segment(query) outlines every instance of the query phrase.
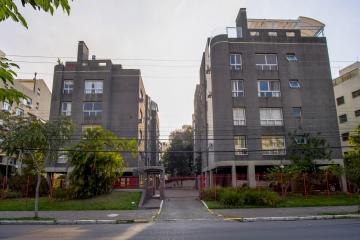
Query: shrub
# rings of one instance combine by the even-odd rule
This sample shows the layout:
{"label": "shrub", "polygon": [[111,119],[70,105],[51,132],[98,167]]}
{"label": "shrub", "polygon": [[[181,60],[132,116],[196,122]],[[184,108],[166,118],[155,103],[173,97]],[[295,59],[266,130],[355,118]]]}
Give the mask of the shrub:
{"label": "shrub", "polygon": [[244,196],[245,195],[241,192],[234,191],[233,189],[226,189],[226,190],[220,193],[219,195],[219,199],[222,204],[232,206],[239,206],[243,205],[245,201]]}
{"label": "shrub", "polygon": [[245,203],[246,205],[263,206],[275,206],[275,204],[279,201],[279,197],[277,193],[267,190],[263,190],[250,189],[246,190],[244,194],[245,196]]}
{"label": "shrub", "polygon": [[67,194],[66,189],[65,189],[58,187],[59,188],[55,188],[53,191],[53,196],[54,198],[59,200],[63,200],[67,198]]}

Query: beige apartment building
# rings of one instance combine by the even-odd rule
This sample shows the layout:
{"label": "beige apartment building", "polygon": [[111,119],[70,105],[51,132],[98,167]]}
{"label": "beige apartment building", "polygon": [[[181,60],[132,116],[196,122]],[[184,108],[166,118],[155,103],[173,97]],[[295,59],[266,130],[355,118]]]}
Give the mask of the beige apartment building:
{"label": "beige apartment building", "polygon": [[339,71],[339,77],[333,80],[334,91],[336,100],[336,105],[339,127],[340,136],[341,140],[341,145],[343,153],[346,154],[351,148],[348,140],[350,135],[357,127],[360,123],[360,62],[355,62]]}

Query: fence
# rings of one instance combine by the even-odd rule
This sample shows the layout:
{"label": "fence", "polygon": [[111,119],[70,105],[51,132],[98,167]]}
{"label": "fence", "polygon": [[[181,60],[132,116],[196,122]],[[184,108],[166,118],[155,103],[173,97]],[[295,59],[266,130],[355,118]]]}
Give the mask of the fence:
{"label": "fence", "polygon": [[113,186],[114,189],[135,189],[139,188],[139,184],[138,177],[134,176],[121,176],[123,177],[118,177],[115,182]]}

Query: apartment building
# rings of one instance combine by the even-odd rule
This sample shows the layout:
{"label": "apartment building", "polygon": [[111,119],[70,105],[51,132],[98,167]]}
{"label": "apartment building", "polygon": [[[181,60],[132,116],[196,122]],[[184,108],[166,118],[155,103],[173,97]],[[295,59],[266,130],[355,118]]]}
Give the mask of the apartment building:
{"label": "apartment building", "polygon": [[[49,120],[51,93],[44,80],[42,79],[36,79],[36,77],[33,79],[18,79],[14,80],[14,84],[12,85],[9,83],[5,84],[2,82],[0,82],[0,88],[14,88],[28,97],[28,99],[21,100],[19,104],[15,103],[3,102],[0,101],[1,110],[9,113],[16,116],[23,117],[34,117],[45,121]],[[2,153],[0,153],[0,168],[2,173],[7,164],[10,166],[11,173],[15,172],[18,167],[15,159],[6,156]],[[0,57],[5,57],[5,53],[0,51]]]}
{"label": "apartment building", "polygon": [[[248,19],[246,9],[241,8],[236,19],[236,27],[225,27],[223,33],[208,38],[200,67],[200,82],[196,87],[194,103],[194,123],[195,129],[194,138],[196,159],[201,161],[203,173],[209,177],[211,186],[213,173],[224,174],[231,174],[231,184],[237,187],[242,175],[247,176],[247,185],[256,188],[256,174],[265,173],[270,166],[290,163],[285,149],[289,141],[289,133],[296,133],[300,143],[306,133],[315,134],[319,133],[331,146],[333,163],[342,165],[338,126],[326,39],[323,35],[324,24],[314,19],[303,17],[293,20],[265,19]],[[318,159],[317,164],[329,164],[328,160]]]}
{"label": "apartment building", "polygon": [[339,77],[333,80],[333,84],[336,102],[336,108],[337,112],[340,135],[340,139],[343,153],[346,154],[351,148],[349,142],[349,136],[357,127],[360,123],[360,62],[356,62],[352,64],[339,71]]}
{"label": "apartment building", "polygon": [[158,106],[156,102],[154,102],[147,94],[146,99],[146,120],[145,120],[147,124],[145,135],[145,140],[146,144],[145,146],[145,150],[147,165],[150,166],[159,166],[160,164],[160,144],[159,137],[160,139],[159,125]]}
{"label": "apartment building", "polygon": [[[113,64],[111,60],[98,60],[94,55],[89,60],[89,50],[84,41],[78,42],[78,50],[77,61],[63,64],[59,64],[55,66],[50,116],[50,120],[54,120],[61,115],[69,116],[75,124],[77,130],[76,135],[80,135],[84,129],[100,126],[111,131],[116,135],[123,138],[138,140],[138,150],[140,154],[136,158],[130,154],[122,154],[125,160],[125,176],[134,175],[138,174],[143,168],[149,164],[146,160],[146,134],[149,120],[146,116],[147,110],[147,97],[139,69],[125,69],[119,64]],[[57,163],[48,163],[46,171],[50,173],[66,173],[69,167],[65,156],[60,156]]]}

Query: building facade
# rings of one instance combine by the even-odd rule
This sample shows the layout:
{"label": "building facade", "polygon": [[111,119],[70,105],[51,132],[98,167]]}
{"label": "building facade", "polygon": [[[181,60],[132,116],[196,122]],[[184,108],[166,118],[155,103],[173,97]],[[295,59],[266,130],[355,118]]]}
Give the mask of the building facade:
{"label": "building facade", "polygon": [[[80,135],[84,129],[100,126],[111,131],[119,137],[129,139],[134,139],[138,140],[138,149],[139,153],[137,157],[131,155],[126,153],[122,154],[125,160],[125,165],[126,169],[124,175],[137,175],[148,163],[146,160],[146,134],[148,126],[146,114],[147,110],[147,97],[139,69],[125,69],[119,64],[113,64],[111,60],[97,60],[95,56],[89,59],[89,50],[84,41],[78,42],[78,53],[76,62],[68,62],[61,64],[55,66],[50,116],[50,120],[54,120],[61,115],[69,116],[75,124],[77,131],[75,135]],[[57,163],[48,163],[47,172],[67,173],[69,167],[66,157],[60,157]]]}
{"label": "building facade", "polygon": [[360,62],[356,62],[339,71],[339,77],[333,80],[334,91],[335,95],[338,120],[340,135],[340,139],[343,152],[345,155],[351,148],[348,140],[351,133],[354,132],[360,123]]}
{"label": "building facade", "polygon": [[[213,173],[231,174],[231,184],[238,187],[239,175],[246,175],[248,187],[256,187],[256,174],[265,173],[268,167],[290,163],[285,149],[290,140],[289,133],[295,133],[300,138],[307,134],[320,134],[331,146],[333,163],[342,165],[338,126],[335,108],[326,38],[322,36],[324,24],[316,20],[304,17],[300,17],[296,20],[248,19],[246,9],[240,9],[236,21],[236,27],[226,28],[226,32],[209,38],[203,55],[200,70],[200,82],[196,87],[194,105],[194,121],[195,131],[194,135],[195,153],[202,164],[202,172],[208,176],[211,183]],[[329,164],[329,161],[318,159],[317,164]]]}

